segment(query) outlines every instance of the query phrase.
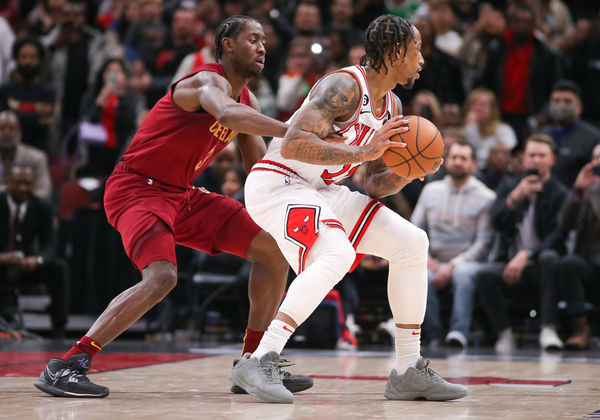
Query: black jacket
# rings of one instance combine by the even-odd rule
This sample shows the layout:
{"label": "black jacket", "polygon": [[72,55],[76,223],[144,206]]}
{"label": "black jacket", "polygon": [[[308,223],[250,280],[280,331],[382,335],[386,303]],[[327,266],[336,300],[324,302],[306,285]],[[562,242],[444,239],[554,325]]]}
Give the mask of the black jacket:
{"label": "black jacket", "polygon": [[[21,224],[22,245],[23,251],[26,256],[30,256],[34,255],[43,257],[47,261],[51,260],[55,255],[55,234],[53,226],[53,211],[52,204],[48,201],[33,195],[27,203],[27,208],[24,220]],[[7,246],[9,237],[11,220],[8,203],[7,192],[5,191],[0,193],[0,252],[7,252]]]}
{"label": "black jacket", "polygon": [[[534,207],[535,231],[541,242],[531,251],[533,259],[544,249],[553,249],[560,253],[564,253],[565,235],[558,229],[557,218],[562,204],[568,192],[567,188],[554,178],[552,176],[545,184],[542,191],[538,195]],[[492,207],[492,225],[495,231],[499,233],[500,240],[497,260],[502,261],[508,261],[509,247],[516,237],[518,224],[523,220],[530,201],[526,199],[519,202],[513,212],[506,207],[506,199],[508,195],[515,188],[522,178],[522,176],[518,178],[513,178],[502,181],[496,190],[497,198]]]}
{"label": "black jacket", "polygon": [[[561,77],[562,72],[559,57],[547,44],[537,38],[534,38],[534,47],[530,61],[527,85],[527,97],[531,113],[539,113],[544,107],[549,99],[552,87],[555,81]],[[503,102],[502,98],[504,86],[504,67],[506,62],[508,50],[508,43],[502,38],[497,38],[490,43],[488,57],[487,61],[482,74],[481,84],[490,89],[497,95],[499,103]]]}

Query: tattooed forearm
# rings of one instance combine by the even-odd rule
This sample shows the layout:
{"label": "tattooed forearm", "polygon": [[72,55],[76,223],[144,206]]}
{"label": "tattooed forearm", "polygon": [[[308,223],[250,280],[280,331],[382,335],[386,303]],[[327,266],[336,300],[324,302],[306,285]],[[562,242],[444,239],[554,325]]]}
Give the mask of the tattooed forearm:
{"label": "tattooed forearm", "polygon": [[[294,159],[313,164],[333,165],[355,163],[364,161],[363,154],[364,150],[360,147],[347,145],[343,143],[330,143],[321,139],[313,133],[301,130],[293,129],[289,129],[284,145],[282,147],[282,154],[284,157]],[[327,135],[326,131],[323,136]]]}
{"label": "tattooed forearm", "polygon": [[331,129],[336,120],[344,121],[352,117],[360,105],[360,89],[351,75],[335,73],[322,80],[316,87],[308,104],[304,105],[295,115],[286,134],[281,151],[283,157],[315,164],[344,164],[364,161],[362,148],[341,143],[330,143],[323,140]]}
{"label": "tattooed forearm", "polygon": [[402,177],[395,174],[379,159],[379,160],[368,162],[365,173],[364,186],[366,193],[370,196],[377,199],[397,193],[399,191],[405,186],[413,180]]}

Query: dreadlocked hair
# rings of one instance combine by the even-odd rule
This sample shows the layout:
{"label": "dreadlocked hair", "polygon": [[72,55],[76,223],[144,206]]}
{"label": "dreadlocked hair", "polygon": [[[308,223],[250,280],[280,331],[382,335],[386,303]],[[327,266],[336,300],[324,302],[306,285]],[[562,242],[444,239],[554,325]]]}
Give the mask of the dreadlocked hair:
{"label": "dreadlocked hair", "polygon": [[363,37],[363,42],[365,50],[365,54],[360,61],[360,65],[364,66],[368,63],[370,67],[377,71],[383,66],[387,74],[388,69],[385,61],[385,53],[391,62],[394,57],[403,46],[405,56],[409,39],[414,39],[414,32],[412,24],[407,20],[394,15],[387,14],[380,16],[372,21],[366,30]]}
{"label": "dreadlocked hair", "polygon": [[241,32],[244,26],[247,22],[256,21],[254,18],[247,16],[240,15],[236,15],[228,18],[219,25],[216,30],[215,35],[215,40],[216,48],[215,57],[218,61],[222,58],[223,52],[222,40],[227,37],[234,38]]}

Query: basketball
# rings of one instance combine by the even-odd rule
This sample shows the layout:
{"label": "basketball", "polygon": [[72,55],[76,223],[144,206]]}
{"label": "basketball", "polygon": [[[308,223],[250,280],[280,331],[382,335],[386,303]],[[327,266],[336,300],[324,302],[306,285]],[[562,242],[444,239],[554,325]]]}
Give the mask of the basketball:
{"label": "basketball", "polygon": [[391,140],[406,143],[406,147],[391,147],[385,151],[382,157],[385,163],[394,173],[403,177],[417,178],[425,176],[434,171],[436,163],[442,158],[443,150],[444,146],[443,139],[438,129],[432,122],[425,118],[418,116],[406,116],[409,122],[407,132],[397,135],[391,137]]}

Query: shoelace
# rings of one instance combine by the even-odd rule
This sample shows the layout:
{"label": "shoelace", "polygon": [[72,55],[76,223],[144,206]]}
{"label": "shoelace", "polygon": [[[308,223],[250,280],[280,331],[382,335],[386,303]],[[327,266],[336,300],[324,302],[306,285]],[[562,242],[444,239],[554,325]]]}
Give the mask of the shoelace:
{"label": "shoelace", "polygon": [[63,377],[68,377],[73,376],[78,379],[79,382],[89,381],[89,380],[85,375],[85,373],[77,369],[74,369],[70,367],[66,367],[66,368],[61,369],[56,376],[56,379],[54,379],[53,384],[54,385]]}
{"label": "shoelace", "polygon": [[284,359],[280,359],[279,361],[275,362],[276,368],[281,379],[287,378],[291,376],[291,373],[283,370],[283,368],[288,367],[295,365],[295,363],[288,361],[290,360]]}
{"label": "shoelace", "polygon": [[261,368],[265,375],[268,383],[274,384],[281,383],[281,379],[279,375],[279,368],[276,362],[267,361],[265,365],[261,365]]}
{"label": "shoelace", "polygon": [[421,374],[429,376],[434,381],[439,383],[443,383],[443,378],[436,372],[430,368],[429,367],[430,362],[428,359],[424,367],[419,371],[424,372]]}

